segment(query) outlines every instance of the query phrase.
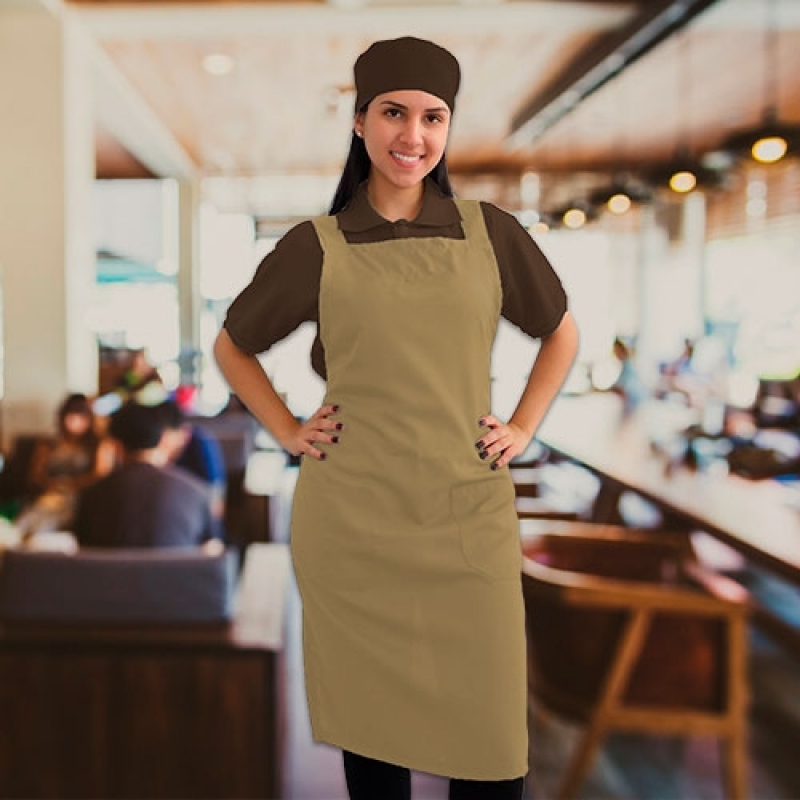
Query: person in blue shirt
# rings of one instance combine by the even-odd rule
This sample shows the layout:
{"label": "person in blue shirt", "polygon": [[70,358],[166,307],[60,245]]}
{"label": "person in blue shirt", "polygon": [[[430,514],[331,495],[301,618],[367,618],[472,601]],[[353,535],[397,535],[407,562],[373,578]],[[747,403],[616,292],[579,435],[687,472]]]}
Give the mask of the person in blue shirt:
{"label": "person in blue shirt", "polygon": [[158,406],[165,424],[165,446],[169,456],[170,463],[193,474],[211,486],[213,502],[212,509],[217,519],[222,520],[224,512],[227,477],[224,459],[220,444],[211,433],[187,420],[179,406],[171,399]]}

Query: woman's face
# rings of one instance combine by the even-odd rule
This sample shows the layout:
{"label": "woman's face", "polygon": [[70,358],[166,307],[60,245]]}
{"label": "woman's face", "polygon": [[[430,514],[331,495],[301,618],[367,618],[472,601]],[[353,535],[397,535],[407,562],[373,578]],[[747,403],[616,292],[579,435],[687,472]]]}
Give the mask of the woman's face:
{"label": "woman's face", "polygon": [[91,418],[84,413],[78,412],[68,412],[63,419],[63,426],[64,430],[67,434],[77,438],[82,436],[89,432],[92,424]]}
{"label": "woman's face", "polygon": [[356,114],[354,130],[363,137],[372,165],[373,177],[377,174],[391,185],[399,189],[412,187],[423,180],[425,176],[433,170],[443,156],[448,136],[450,121],[450,112],[446,103],[436,96],[417,90],[400,90],[380,94],[371,101],[366,111]]}

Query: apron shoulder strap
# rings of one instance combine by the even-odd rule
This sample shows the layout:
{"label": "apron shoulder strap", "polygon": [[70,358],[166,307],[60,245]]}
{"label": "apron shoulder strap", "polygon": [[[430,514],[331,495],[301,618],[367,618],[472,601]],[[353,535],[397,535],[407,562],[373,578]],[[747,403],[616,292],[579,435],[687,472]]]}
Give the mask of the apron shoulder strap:
{"label": "apron shoulder strap", "polygon": [[336,217],[329,215],[313,217],[311,221],[317,234],[320,244],[324,253],[329,252],[332,248],[343,241],[342,235],[339,229]]}
{"label": "apron shoulder strap", "polygon": [[486,227],[484,216],[479,201],[475,200],[457,199],[454,200],[462,218],[464,232],[467,239],[478,237],[484,238],[488,240],[488,231]]}

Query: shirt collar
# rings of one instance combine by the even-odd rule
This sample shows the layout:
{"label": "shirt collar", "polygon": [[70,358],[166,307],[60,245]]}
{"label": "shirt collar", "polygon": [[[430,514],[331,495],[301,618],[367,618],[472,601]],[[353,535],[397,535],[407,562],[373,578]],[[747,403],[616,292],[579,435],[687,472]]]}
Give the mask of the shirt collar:
{"label": "shirt collar", "polygon": [[[418,216],[410,222],[415,226],[442,227],[461,222],[461,216],[453,200],[443,195],[433,179],[427,177],[424,182],[424,190],[422,206]],[[365,180],[359,186],[349,205],[337,215],[340,230],[353,233],[361,232],[390,223],[373,208],[368,199],[366,189],[367,184]]]}

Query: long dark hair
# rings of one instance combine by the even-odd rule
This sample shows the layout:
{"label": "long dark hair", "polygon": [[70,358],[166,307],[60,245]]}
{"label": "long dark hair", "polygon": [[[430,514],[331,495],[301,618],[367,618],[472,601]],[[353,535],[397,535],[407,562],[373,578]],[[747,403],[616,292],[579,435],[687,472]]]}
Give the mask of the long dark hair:
{"label": "long dark hair", "polygon": [[[353,133],[347,158],[328,215],[334,215],[346,208],[350,203],[355,195],[358,187],[368,177],[371,164],[363,139]],[[446,160],[444,153],[440,160],[431,172],[430,176],[445,197],[453,197],[454,193],[450,182]],[[368,103],[360,110],[366,113]]]}
{"label": "long dark hair", "polygon": [[60,438],[73,438],[66,426],[66,418],[70,415],[80,415],[86,418],[89,424],[87,430],[78,439],[79,443],[91,450],[97,446],[99,439],[95,429],[95,415],[90,401],[84,393],[74,393],[69,395],[63,400],[56,413],[58,431]]}

